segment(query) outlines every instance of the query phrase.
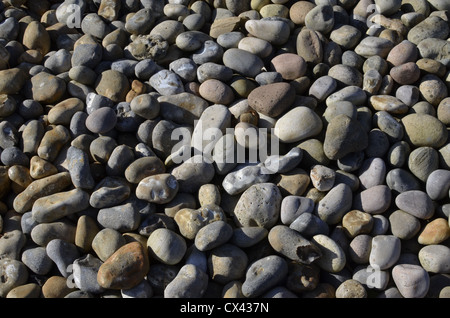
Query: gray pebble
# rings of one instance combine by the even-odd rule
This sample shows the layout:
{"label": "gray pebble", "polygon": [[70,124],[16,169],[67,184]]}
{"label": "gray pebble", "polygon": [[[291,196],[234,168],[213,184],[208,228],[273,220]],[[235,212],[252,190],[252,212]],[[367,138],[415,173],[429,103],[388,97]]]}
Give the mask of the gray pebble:
{"label": "gray pebble", "polygon": [[20,139],[19,134],[17,130],[14,125],[7,121],[2,121],[0,124],[0,147],[4,149],[18,145]]}
{"label": "gray pebble", "polygon": [[208,224],[201,228],[197,233],[194,243],[198,250],[203,251],[207,251],[217,247],[225,243],[230,239],[233,234],[233,228],[229,224],[224,221],[219,220]]}
{"label": "gray pebble", "polygon": [[224,52],[223,57],[223,61],[224,65],[237,72],[244,76],[253,77],[257,76],[261,72],[264,65],[261,59],[257,56],[249,52],[236,48],[230,48]]}
{"label": "gray pebble", "polygon": [[164,298],[198,298],[203,296],[206,290],[208,283],[208,275],[194,265],[188,264],[181,267],[181,268],[177,274],[164,290]]}
{"label": "gray pebble", "polygon": [[284,197],[281,203],[280,212],[280,219],[283,224],[289,225],[301,215],[305,213],[312,213],[314,209],[314,201],[309,198],[298,196],[291,195]]}
{"label": "gray pebble", "polygon": [[381,184],[382,185],[377,185],[370,188],[362,191],[354,195],[353,208],[371,214],[380,214],[385,212],[389,208],[392,201],[392,195],[391,190],[387,185]]}
{"label": "gray pebble", "polygon": [[242,193],[254,184],[268,182],[271,176],[271,175],[267,173],[263,166],[259,164],[255,165],[246,165],[237,167],[226,175],[222,183],[223,188],[229,195],[234,195]]}
{"label": "gray pebble", "polygon": [[430,198],[430,199],[435,200],[440,200],[445,198],[448,196],[450,185],[450,171],[443,169],[437,169],[430,173],[426,181],[426,192]]}
{"label": "gray pebble", "polygon": [[124,74],[128,77],[133,77],[135,74],[135,68],[138,63],[136,60],[123,58],[123,59],[114,60],[111,64],[111,70],[113,70],[118,71]]}
{"label": "gray pebble", "polygon": [[140,61],[136,65],[134,69],[135,71],[135,75],[138,79],[143,80],[149,80],[156,72],[160,70],[160,67],[154,60],[150,59],[144,59]]}
{"label": "gray pebble", "polygon": [[107,175],[112,176],[123,176],[127,168],[135,159],[134,152],[132,148],[126,145],[118,145],[113,151],[106,164],[106,168],[105,170]]}
{"label": "gray pebble", "polygon": [[80,254],[76,246],[72,243],[59,239],[54,239],[47,243],[46,250],[47,254],[53,261],[56,265],[62,276],[67,278],[70,274],[70,270],[69,265],[71,265],[76,259],[80,257]]}
{"label": "gray pebble", "polygon": [[92,193],[90,197],[90,206],[101,209],[103,208],[112,207],[122,202],[127,199],[130,195],[131,190],[129,185],[127,183],[123,178],[113,177],[107,176],[100,181],[94,188]]}
{"label": "gray pebble", "polygon": [[148,248],[150,253],[159,261],[165,264],[172,265],[179,263],[184,256],[186,252],[187,248],[184,238],[175,232],[171,230],[163,228],[159,228],[152,232],[148,238],[147,243]]}
{"label": "gray pebble", "polygon": [[55,239],[59,239],[63,240],[67,242],[73,243],[75,239],[76,226],[71,222],[66,219],[62,219],[61,221],[57,221],[49,223],[43,223],[35,225],[32,230],[30,234],[32,241],[36,244],[40,246],[46,246],[51,240]]}
{"label": "gray pebble", "polygon": [[420,222],[417,218],[412,215],[401,210],[393,211],[389,217],[389,221],[392,234],[401,239],[406,240],[413,238],[419,231],[421,227]]}
{"label": "gray pebble", "polygon": [[19,230],[11,230],[5,233],[0,239],[0,255],[5,258],[20,260],[20,253],[26,242],[26,238],[24,233]]}
{"label": "gray pebble", "polygon": [[100,44],[88,43],[79,43],[74,49],[71,59],[72,66],[85,66],[93,69],[100,63],[102,58],[103,52],[102,48]]}
{"label": "gray pebble", "polygon": [[431,199],[427,194],[427,193],[421,190],[411,190],[400,193],[395,199],[395,203],[398,208],[420,219],[428,219],[433,216],[435,211],[435,207]]}
{"label": "gray pebble", "polygon": [[103,292],[104,288],[99,285],[97,281],[97,274],[99,269],[103,262],[99,259],[91,254],[88,254],[78,259],[76,259],[73,263],[72,273],[74,282],[77,288],[86,293],[99,294]]}
{"label": "gray pebble", "polygon": [[0,296],[4,297],[14,288],[22,285],[26,283],[29,276],[27,268],[21,261],[8,259],[9,258],[5,258],[0,260],[0,273],[4,278],[3,282],[0,285]]}
{"label": "gray pebble", "polygon": [[139,212],[133,204],[128,202],[128,203],[123,204],[115,206],[103,208],[98,211],[97,222],[102,226],[106,228],[110,228],[115,230],[119,232],[127,232],[136,230],[141,222],[141,218]]}
{"label": "gray pebble", "polygon": [[95,236],[92,242],[92,248],[95,253],[101,261],[105,262],[113,253],[121,247],[126,244],[125,237],[119,232],[113,229],[108,228],[104,228],[99,231]]}
{"label": "gray pebble", "polygon": [[21,258],[22,263],[26,265],[29,270],[38,275],[45,275],[49,273],[52,268],[54,263],[49,257],[46,252],[46,248],[41,246],[34,247],[30,247],[23,250]]}
{"label": "gray pebble", "polygon": [[179,76],[175,73],[171,71],[167,70],[161,70],[150,77],[149,82],[152,87],[162,95],[173,95],[178,94],[184,92],[184,86]]}
{"label": "gray pebble", "polygon": [[90,170],[88,154],[82,150],[74,146],[70,146],[67,152],[68,168],[72,182],[75,186],[84,189],[92,189],[95,185],[93,177]]}
{"label": "gray pebble", "polygon": [[227,243],[210,250],[207,262],[208,268],[208,272],[213,281],[222,284],[226,284],[236,280],[239,280],[243,278],[248,267],[248,257],[244,250],[232,244]]}
{"label": "gray pebble", "polygon": [[372,238],[372,246],[369,259],[369,263],[373,268],[377,268],[381,270],[389,269],[396,263],[400,256],[401,246],[401,242],[399,238],[393,235],[378,235]]}
{"label": "gray pebble", "polygon": [[325,222],[330,225],[340,222],[343,216],[351,207],[352,202],[353,198],[352,192],[349,186],[342,183],[335,186],[318,202],[317,207],[317,216]]}
{"label": "gray pebble", "polygon": [[353,238],[349,244],[348,251],[348,255],[351,260],[357,264],[368,264],[372,246],[372,240],[373,236],[366,234],[359,234]]}
{"label": "gray pebble", "polygon": [[175,73],[185,82],[190,82],[195,80],[198,68],[197,63],[190,58],[181,58],[174,61],[169,64],[169,70]]}
{"label": "gray pebble", "polygon": [[288,267],[286,261],[278,255],[270,255],[256,261],[248,268],[242,288],[242,292],[245,297],[257,297],[263,294],[282,281],[286,276],[288,272]]}
{"label": "gray pebble", "polygon": [[200,186],[211,181],[214,175],[215,170],[213,164],[206,161],[204,157],[200,155],[197,155],[192,157],[178,166],[172,170],[172,175],[177,179],[179,186],[179,190],[182,192],[186,192],[191,193],[199,189]]}
{"label": "gray pebble", "polygon": [[314,214],[310,213],[303,213],[298,216],[289,226],[291,228],[295,230],[305,237],[310,238],[318,234],[329,235],[330,230],[328,224],[326,223]]}
{"label": "gray pebble", "polygon": [[421,266],[408,264],[397,264],[392,270],[392,276],[393,280],[401,295],[405,298],[424,298],[429,290],[430,284],[430,278],[428,273]]}
{"label": "gray pebble", "polygon": [[421,186],[419,180],[411,173],[407,170],[400,168],[394,168],[387,173],[386,178],[386,183],[390,189],[399,193],[412,190],[420,190]]}
{"label": "gray pebble", "polygon": [[18,147],[14,146],[4,149],[1,153],[0,158],[3,165],[8,166],[18,165],[27,166],[29,165],[29,159],[25,153]]}
{"label": "gray pebble", "polygon": [[363,161],[362,165],[359,170],[358,175],[361,185],[361,189],[367,189],[377,185],[383,184],[385,179],[386,173],[386,163],[380,158],[376,157],[374,158],[369,158]]}
{"label": "gray pebble", "polygon": [[134,287],[130,289],[121,289],[121,294],[122,298],[149,298],[153,297],[154,292],[151,286],[148,282],[148,281],[144,279],[139,284]]}
{"label": "gray pebble", "polygon": [[436,244],[431,245],[425,246],[421,248],[418,254],[418,257],[421,265],[427,272],[432,273],[440,273],[442,274],[450,272],[449,264],[450,254],[450,249],[446,245]]}
{"label": "gray pebble", "polygon": [[71,69],[72,63],[71,65],[71,60],[72,56],[70,52],[65,49],[61,49],[53,53],[46,61],[45,60],[44,66],[51,71],[55,75],[67,72]]}
{"label": "gray pebble", "polygon": [[267,237],[268,233],[267,229],[260,227],[241,227],[239,228],[235,228],[229,242],[237,246],[237,247],[244,248],[252,246],[256,244],[262,240]]}
{"label": "gray pebble", "polygon": [[197,67],[196,70],[197,80],[202,83],[209,79],[216,79],[221,81],[226,82],[230,81],[233,75],[233,70],[228,67],[224,65],[213,62],[205,62]]}
{"label": "gray pebble", "polygon": [[272,155],[268,156],[264,162],[264,167],[270,171],[270,173],[285,173],[297,167],[301,162],[303,158],[303,152],[301,148],[297,147],[293,147],[292,149],[288,151],[285,155]]}

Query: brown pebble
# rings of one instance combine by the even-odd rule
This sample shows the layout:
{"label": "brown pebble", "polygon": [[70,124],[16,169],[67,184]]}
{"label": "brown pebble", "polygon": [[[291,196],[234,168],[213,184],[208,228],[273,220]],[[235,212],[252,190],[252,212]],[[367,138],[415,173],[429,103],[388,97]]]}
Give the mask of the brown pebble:
{"label": "brown pebble", "polygon": [[438,218],[428,223],[427,223],[418,238],[418,242],[424,245],[439,244],[444,241],[450,237],[450,229],[449,224],[447,220],[443,218]]}
{"label": "brown pebble", "polygon": [[68,285],[68,279],[64,277],[60,276],[51,276],[51,277],[47,279],[42,287],[42,296],[45,298],[63,298],[68,294],[71,292],[76,290],[76,288],[70,288]]}

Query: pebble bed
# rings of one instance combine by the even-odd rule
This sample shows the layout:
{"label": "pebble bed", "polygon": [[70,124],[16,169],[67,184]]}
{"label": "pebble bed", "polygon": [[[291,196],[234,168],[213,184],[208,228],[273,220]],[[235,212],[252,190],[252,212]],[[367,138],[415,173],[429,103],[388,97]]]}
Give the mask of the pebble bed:
{"label": "pebble bed", "polygon": [[[448,129],[450,122],[450,2],[446,0],[201,0],[4,0],[0,2],[0,277],[0,298],[450,298],[450,147]],[[260,138],[266,130],[280,148],[265,155],[247,134],[250,130]],[[239,147],[248,154],[260,151],[256,161],[222,160]],[[180,130],[200,138],[200,154],[196,144],[171,136]],[[219,133],[217,139],[204,139],[198,123]]]}

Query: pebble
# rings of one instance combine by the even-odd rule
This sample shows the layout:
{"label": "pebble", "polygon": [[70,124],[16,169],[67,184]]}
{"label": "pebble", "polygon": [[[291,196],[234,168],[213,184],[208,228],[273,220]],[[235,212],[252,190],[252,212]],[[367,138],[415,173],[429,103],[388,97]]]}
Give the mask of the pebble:
{"label": "pebble", "polygon": [[336,290],[336,298],[367,298],[367,291],[364,287],[358,280],[353,279],[349,279],[340,284]]}
{"label": "pebble", "polygon": [[424,191],[420,190],[411,190],[400,193],[395,199],[395,203],[398,208],[420,219],[427,219],[431,218],[434,214],[435,208],[431,199]]}
{"label": "pebble", "polygon": [[123,204],[110,207],[106,207],[99,210],[97,216],[97,222],[103,227],[113,229],[122,232],[133,231],[137,229],[140,223],[141,219],[139,212],[131,203],[127,203]]}
{"label": "pebble", "polygon": [[233,244],[225,243],[211,250],[207,260],[208,272],[211,277],[212,277],[213,281],[222,284],[227,284],[244,277],[249,264],[249,260],[247,254],[239,247]]}
{"label": "pebble", "polygon": [[70,274],[71,271],[69,267],[75,260],[79,258],[79,252],[77,248],[73,243],[65,241],[61,239],[53,239],[47,243],[46,248],[46,252],[48,256],[56,265],[58,269],[62,276],[67,278]]}
{"label": "pebble", "polygon": [[107,289],[129,289],[134,287],[141,282],[147,274],[149,267],[149,261],[144,251],[144,247],[138,242],[132,242],[124,245],[112,254],[99,268],[97,275],[97,280],[100,286]]}
{"label": "pebble", "polygon": [[248,269],[245,276],[245,280],[242,286],[242,292],[245,297],[257,297],[268,291],[271,288],[275,286],[285,278],[288,272],[288,266],[286,261],[278,255],[269,255],[254,262]]}
{"label": "pebble", "polygon": [[201,228],[196,235],[194,244],[198,250],[203,251],[207,251],[215,248],[224,244],[229,240],[230,240],[233,234],[233,228],[227,223],[223,221],[219,220],[208,224]]}
{"label": "pebble", "polygon": [[377,268],[383,270],[391,268],[396,263],[400,256],[401,250],[401,242],[399,238],[393,235],[378,235],[373,237],[372,241],[372,245],[369,258],[369,262],[372,267]]}
{"label": "pebble", "polygon": [[425,270],[425,269],[418,265],[406,264],[400,264],[393,267],[392,272],[392,276],[393,280],[401,295],[405,298],[424,298],[428,291],[430,284],[430,279],[429,275]]}
{"label": "pebble", "polygon": [[208,282],[208,275],[196,266],[191,264],[187,264],[182,266],[178,273],[176,275],[167,285],[164,290],[164,298],[199,298],[203,296],[207,288]]}
{"label": "pebble", "polygon": [[438,244],[433,244],[421,248],[418,255],[421,266],[429,273],[448,273],[450,269],[449,268],[448,261],[450,257],[450,250],[447,246]]}
{"label": "pebble", "polygon": [[244,76],[253,77],[257,76],[261,72],[264,65],[262,60],[256,55],[244,50],[237,48],[230,48],[224,52],[223,57],[223,62],[225,66]]}
{"label": "pebble", "polygon": [[418,242],[423,245],[439,244],[445,241],[450,235],[450,230],[449,225],[446,219],[442,218],[437,218],[432,221],[426,224],[422,231],[418,237]]}
{"label": "pebble", "polygon": [[389,220],[391,228],[391,232],[397,237],[404,240],[412,239],[416,234],[420,231],[421,227],[419,219],[408,213],[401,210],[396,210],[389,216]]}
{"label": "pebble", "polygon": [[343,216],[346,212],[350,210],[352,204],[353,196],[352,192],[349,186],[345,184],[341,183],[341,184],[336,185],[326,193],[326,195],[318,202],[317,207],[317,214],[319,218],[325,222],[330,225],[340,222]]}
{"label": "pebble", "polygon": [[[275,125],[275,134],[283,143],[291,143],[301,141],[317,135],[321,132],[323,125],[321,119],[314,111],[307,107],[303,106],[298,106],[285,113],[282,117],[278,119]],[[250,103],[250,95],[249,97],[249,104],[252,108],[253,103],[257,103],[256,101]],[[272,112],[265,112],[269,117]],[[280,99],[279,103],[284,103],[283,99]],[[297,124],[293,126],[292,121]],[[277,84],[269,84],[273,86]],[[278,107],[274,105],[271,107]]]}
{"label": "pebble", "polygon": [[0,297],[6,297],[9,292],[15,288],[22,285],[26,284],[29,276],[27,268],[21,261],[7,258],[3,258],[5,259],[0,260],[0,271],[5,278],[0,287]]}
{"label": "pebble", "polygon": [[161,262],[165,264],[174,265],[180,262],[184,256],[187,248],[186,243],[182,236],[169,229],[161,228],[152,232],[148,238],[147,245],[149,249],[151,255]]}

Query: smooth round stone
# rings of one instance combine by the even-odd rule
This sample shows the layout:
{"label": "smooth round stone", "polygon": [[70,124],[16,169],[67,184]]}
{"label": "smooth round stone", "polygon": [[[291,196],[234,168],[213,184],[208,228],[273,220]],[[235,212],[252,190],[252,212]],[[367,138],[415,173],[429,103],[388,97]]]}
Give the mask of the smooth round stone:
{"label": "smooth round stone", "polygon": [[410,214],[405,212],[401,210],[396,210],[389,216],[389,220],[392,234],[401,239],[406,240],[413,238],[420,230],[421,226],[419,220],[415,217]]}
{"label": "smooth round stone", "polygon": [[245,29],[252,35],[256,37],[267,41],[274,45],[281,45],[287,42],[290,34],[290,29],[289,25],[285,21],[267,18],[264,18],[259,20],[248,20],[245,24]]}
{"label": "smooth round stone", "polygon": [[290,53],[284,53],[278,55],[272,59],[270,63],[271,67],[275,71],[281,74],[282,78],[285,80],[293,80],[302,77],[306,72],[307,65],[304,59],[300,56],[296,54]]}
{"label": "smooth round stone", "polygon": [[110,131],[114,128],[117,121],[116,114],[114,110],[108,107],[103,107],[94,111],[87,117],[86,122],[86,126],[91,132],[95,133],[102,134],[106,133]]}
{"label": "smooth round stone", "polygon": [[422,97],[431,104],[436,107],[440,104],[440,102],[448,96],[448,90],[445,84],[440,78],[435,75],[431,74],[426,74],[421,80],[419,85],[419,89]]}
{"label": "smooth round stone", "polygon": [[104,262],[116,251],[121,247],[127,243],[123,235],[119,232],[113,229],[108,228],[104,228],[97,233],[94,238],[92,242],[92,249],[100,259]]}
{"label": "smooth round stone", "polygon": [[71,180],[74,186],[78,188],[86,189],[90,189],[94,188],[95,183],[93,177],[91,173],[89,162],[89,158],[88,154],[84,151],[76,147],[70,146],[67,151],[66,158],[68,162],[68,167],[70,175]]}
{"label": "smooth round stone", "polygon": [[236,222],[242,226],[259,226],[269,228],[276,223],[279,217],[282,198],[280,191],[277,186],[271,183],[262,183],[253,185],[242,193],[234,209],[234,214]]}
{"label": "smooth round stone", "polygon": [[328,224],[336,224],[341,221],[344,214],[350,210],[352,204],[353,196],[351,189],[348,185],[342,183],[335,186],[330,190],[327,193],[319,202],[317,205],[317,214],[322,220]]}
{"label": "smooth round stone", "polygon": [[70,52],[65,49],[60,49],[53,54],[44,62],[44,66],[48,69],[54,74],[58,74],[66,72],[70,70],[71,66],[71,56]]}
{"label": "smooth round stone", "polygon": [[420,190],[421,186],[419,181],[413,174],[406,170],[401,168],[396,168],[389,171],[386,176],[386,183],[390,189],[399,193],[412,190]]}
{"label": "smooth round stone", "polygon": [[367,213],[374,214],[380,214],[384,212],[388,209],[390,205],[392,200],[392,196],[390,188],[388,186],[381,184],[382,185],[377,185],[362,191],[354,195],[353,208]]}
{"label": "smooth round stone", "polygon": [[437,169],[430,173],[426,181],[426,192],[431,199],[436,201],[437,200],[442,200],[448,195],[448,191],[450,187],[450,171],[443,169]]}
{"label": "smooth round stone", "polygon": [[340,284],[336,290],[336,298],[367,298],[367,292],[363,285],[357,280],[353,279],[349,279]]}
{"label": "smooth round stone", "polygon": [[315,4],[308,1],[298,1],[293,4],[290,8],[289,13],[289,17],[294,24],[304,25],[305,23],[305,18],[307,13],[315,7]]}
{"label": "smooth round stone", "polygon": [[372,236],[367,234],[361,234],[356,236],[350,241],[348,249],[348,255],[351,260],[357,264],[368,264],[372,245]]}
{"label": "smooth round stone", "polygon": [[434,148],[428,147],[418,147],[411,152],[408,159],[408,167],[410,170],[420,181],[425,182],[431,173],[437,169],[439,165],[438,152]]}
{"label": "smooth round stone", "polygon": [[[447,139],[448,134],[444,124],[435,117],[427,114],[410,114],[401,119],[405,129],[405,134],[406,140],[414,146],[418,147],[425,146],[437,148],[441,147]],[[427,133],[423,134],[425,130]]]}
{"label": "smooth round stone", "polygon": [[194,243],[198,250],[202,251],[206,251],[211,250],[226,243],[232,237],[233,233],[233,228],[229,224],[224,221],[219,220],[206,225],[199,230],[195,238]]}
{"label": "smooth round stone", "polygon": [[29,158],[24,154],[20,148],[13,146],[14,147],[9,147],[5,149],[1,152],[0,158],[3,165],[8,166],[12,166],[16,164],[18,165],[27,166],[29,165]]}
{"label": "smooth round stone", "polygon": [[418,50],[416,46],[411,42],[407,40],[403,40],[402,42],[393,47],[386,58],[386,61],[390,63],[395,66],[398,66],[410,62],[416,62],[418,57]]}
{"label": "smooth round stone", "polygon": [[423,40],[429,38],[446,39],[450,31],[450,29],[447,23],[439,17],[435,16],[430,16],[415,26],[408,32],[407,39],[411,42],[417,45]]}
{"label": "smooth round stone", "polygon": [[450,237],[450,230],[447,219],[442,218],[438,218],[426,224],[418,238],[418,242],[423,245],[428,245],[439,244],[443,242]]}
{"label": "smooth round stone", "polygon": [[171,174],[165,173],[150,176],[145,178],[140,181],[136,189],[136,195],[139,199],[154,203],[160,204],[164,204],[170,202],[174,198],[178,191],[179,187],[176,177]]}
{"label": "smooth round stone", "polygon": [[340,87],[349,86],[356,86],[360,87],[363,83],[363,75],[356,69],[350,66],[342,64],[338,64],[331,67],[327,75],[335,79]]}
{"label": "smooth round stone", "polygon": [[164,119],[168,121],[172,121],[177,124],[187,124],[192,125],[192,121],[199,119],[204,110],[209,106],[208,102],[199,96],[186,92],[181,92],[183,93],[167,96],[161,96],[157,98],[160,104],[160,114]]}
{"label": "smooth round stone", "polygon": [[247,76],[253,78],[257,75],[262,72],[264,65],[263,61],[256,55],[244,50],[236,48],[230,48],[224,52],[223,57],[223,62],[225,66],[244,76]]}
{"label": "smooth round stone", "polygon": [[429,290],[430,283],[430,279],[429,275],[424,268],[421,267],[421,266],[409,264],[400,264],[395,266],[392,270],[392,276],[393,280],[401,295],[405,298],[424,298]]}
{"label": "smooth round stone", "polygon": [[41,293],[41,287],[37,284],[33,283],[29,283],[24,285],[18,286],[9,291],[5,298],[38,298],[39,298]]}
{"label": "smooth round stone", "polygon": [[130,289],[140,283],[147,273],[149,268],[149,260],[141,243],[137,242],[132,242],[126,244],[121,247],[100,266],[97,276],[97,281],[101,287],[109,289]]}
{"label": "smooth round stone", "polygon": [[275,255],[270,255],[255,261],[248,269],[245,276],[245,280],[242,286],[242,292],[245,297],[257,297],[280,283],[286,276],[288,272],[288,266],[285,260],[279,256]]}
{"label": "smooth round stone", "polygon": [[135,158],[134,153],[130,146],[122,145],[118,145],[113,151],[106,164],[106,171],[107,175],[112,176],[122,176],[127,167],[132,163]]}
{"label": "smooth round stone", "polygon": [[417,47],[418,47],[421,57],[433,59],[447,66],[449,65],[448,42],[444,40],[436,38],[426,38],[419,43]]}
{"label": "smooth round stone", "polygon": [[424,247],[420,249],[418,256],[421,265],[427,272],[432,273],[443,273],[441,274],[449,273],[450,269],[449,263],[450,257],[450,250],[447,246],[443,245],[435,244],[437,245],[429,245]]}
{"label": "smooth round stone", "polygon": [[320,101],[325,101],[327,97],[333,93],[337,88],[337,84],[336,80],[332,77],[328,75],[326,75],[319,78],[313,82],[309,89],[309,95],[314,97],[318,99]]}
{"label": "smooth round stone", "polygon": [[40,246],[46,246],[50,240],[58,238],[64,240],[68,242],[74,242],[76,230],[76,226],[64,219],[62,220],[49,223],[36,224],[32,229],[30,235],[33,242]]}
{"label": "smooth round stone", "polygon": [[182,50],[183,51],[189,52],[193,52],[201,48],[204,42],[211,40],[211,38],[208,34],[200,32],[201,31],[185,31],[176,36],[176,38],[175,42],[178,48]]}
{"label": "smooth round stone", "polygon": [[331,5],[317,5],[308,12],[305,17],[305,26],[309,29],[319,32],[323,34],[328,34],[333,28],[335,22],[333,8]]}
{"label": "smooth round stone", "polygon": [[[1,70],[0,73],[1,77],[0,84],[0,94],[17,94],[22,88],[25,84],[27,80],[26,73],[22,69],[16,68],[9,68],[11,69]],[[33,96],[30,94],[30,98]]]}
{"label": "smooth round stone", "polygon": [[172,265],[179,263],[184,256],[186,252],[186,243],[183,237],[171,230],[163,228],[159,228],[152,232],[148,238],[147,245],[152,256],[162,263]]}
{"label": "smooth round stone", "polygon": [[102,208],[111,207],[118,204],[122,202],[129,197],[130,193],[130,187],[124,179],[116,177],[106,177],[100,181],[93,190],[93,191],[90,197],[90,206],[101,209]]}
{"label": "smooth round stone", "polygon": [[199,298],[203,296],[206,290],[208,283],[208,275],[203,271],[196,266],[191,264],[183,265],[177,274],[167,285],[164,290],[164,298]]}
{"label": "smooth round stone", "polygon": [[29,276],[27,268],[21,261],[9,259],[10,258],[5,258],[0,261],[0,272],[4,278],[4,280],[0,286],[0,293],[1,297],[6,297],[9,292],[15,288],[19,286],[24,285],[27,281]]}
{"label": "smooth round stone", "polygon": [[226,243],[211,250],[207,260],[208,272],[213,281],[222,284],[227,284],[231,282],[243,279],[248,266],[248,257],[244,250],[232,244]]}
{"label": "smooth round stone", "polygon": [[334,240],[330,237],[326,235],[322,234],[318,234],[312,237],[311,242],[317,246],[322,254],[323,255],[314,262],[322,269],[328,272],[335,273],[340,272],[344,267],[346,263],[346,258],[345,253],[341,246]]}
{"label": "smooth round stone", "polygon": [[382,58],[386,58],[391,50],[395,46],[390,40],[379,37],[371,36],[367,36],[359,42],[359,44],[355,47],[354,51],[361,56],[365,58],[368,58],[372,56],[377,55],[381,56]]}
{"label": "smooth round stone", "polygon": [[21,262],[26,265],[26,267],[34,273],[38,275],[45,275],[49,273],[52,268],[54,264],[46,252],[46,248],[41,246],[36,246],[38,247],[33,247],[27,248],[23,250],[21,258]]}
{"label": "smooth round stone", "polygon": [[192,59],[196,65],[200,65],[209,62],[221,62],[224,50],[219,44],[212,40],[206,40],[198,50],[194,51],[192,55]]}
{"label": "smooth round stone", "polygon": [[435,209],[431,199],[424,191],[418,190],[412,190],[401,193],[396,197],[395,202],[398,208],[420,219],[428,219],[432,217],[435,211]]}
{"label": "smooth round stone", "polygon": [[314,208],[314,202],[312,199],[304,197],[289,195],[282,199],[280,210],[280,219],[283,224],[289,225],[297,219],[301,214],[306,213],[312,213]]}
{"label": "smooth round stone", "polygon": [[358,172],[358,177],[360,181],[361,189],[365,190],[378,185],[383,184],[385,179],[386,173],[386,164],[381,158],[375,157],[364,160]]}
{"label": "smooth round stone", "polygon": [[361,168],[362,164],[364,161],[365,155],[363,151],[359,151],[355,152],[352,152],[348,154],[337,160],[338,167],[342,170],[348,172],[352,172],[356,171]]}
{"label": "smooth round stone", "polygon": [[234,94],[230,86],[219,80],[215,79],[208,79],[201,84],[199,88],[199,93],[201,97],[210,102],[214,104],[220,104],[227,105],[231,103],[234,99]]}
{"label": "smooth round stone", "polygon": [[397,89],[395,95],[395,97],[408,106],[412,106],[416,104],[419,100],[419,96],[420,94],[419,90],[416,86],[410,85],[403,85]]}
{"label": "smooth round stone", "polygon": [[146,119],[152,119],[156,118],[159,114],[160,110],[160,105],[156,97],[148,94],[137,95],[131,102],[130,105],[132,111],[138,115]]}
{"label": "smooth round stone", "polygon": [[27,97],[31,98],[38,102],[45,104],[49,104],[54,103],[60,101],[66,91],[67,86],[64,80],[58,77],[45,72],[41,72],[31,78],[29,84],[30,91]]}
{"label": "smooth round stone", "polygon": [[342,114],[334,117],[327,126],[323,149],[326,156],[333,161],[341,158],[350,153],[360,151],[366,149],[368,142],[368,137],[360,123],[356,120]]}
{"label": "smooth round stone", "polygon": [[198,68],[196,64],[192,59],[188,58],[181,58],[174,61],[169,64],[169,70],[174,72],[185,82],[194,81],[196,77],[195,76]]}
{"label": "smooth round stone", "polygon": [[404,114],[408,111],[409,107],[396,97],[387,95],[375,95],[371,97],[370,97],[369,101],[373,108],[378,111],[385,111],[389,113],[390,114]]}
{"label": "smooth round stone", "polygon": [[319,248],[317,247],[295,230],[285,225],[277,225],[270,229],[268,236],[268,241],[274,250],[292,260],[305,264],[309,264],[319,259],[323,256]]}
{"label": "smooth round stone", "polygon": [[98,223],[105,228],[113,229],[117,231],[122,232],[132,231],[137,229],[141,220],[139,212],[130,202],[125,204],[119,205],[111,207],[103,208],[98,211],[97,218]]}
{"label": "smooth round stone", "polygon": [[89,206],[89,194],[81,189],[76,189],[57,193],[37,199],[34,203],[32,209],[33,219],[40,223],[49,223],[67,216],[81,211],[85,209]]}
{"label": "smooth round stone", "polygon": [[372,238],[372,246],[369,259],[369,262],[372,267],[377,269],[384,270],[392,267],[396,263],[400,256],[401,242],[399,238],[393,235],[378,235]]}
{"label": "smooth round stone", "polygon": [[270,55],[273,51],[273,46],[267,41],[259,38],[253,37],[243,37],[238,43],[237,48],[240,49],[244,50],[256,55],[261,58],[263,59],[269,57]]}
{"label": "smooth round stone", "polygon": [[203,156],[197,155],[192,157],[178,166],[172,170],[172,174],[178,182],[180,191],[183,192],[191,193],[199,189],[200,186],[211,181],[214,175],[215,170],[213,165],[205,160],[204,160]]}
{"label": "smooth round stone", "polygon": [[233,72],[232,70],[224,65],[219,64],[211,62],[208,62],[198,66],[196,73],[199,83],[202,83],[209,79],[215,79],[219,80],[223,82],[228,82],[232,78]]}
{"label": "smooth round stone", "polygon": [[233,233],[228,243],[238,246],[236,247],[244,248],[253,246],[259,242],[263,239],[267,237],[268,233],[267,229],[260,227],[241,227],[233,230]]}
{"label": "smooth round stone", "polygon": [[239,42],[245,37],[243,33],[239,31],[231,31],[229,32],[223,33],[218,36],[216,40],[218,44],[222,46],[224,49],[237,48],[238,48]]}
{"label": "smooth round stone", "polygon": [[401,8],[402,2],[402,1],[397,0],[393,1],[383,0],[376,0],[375,3],[377,7],[377,11],[381,14],[386,15],[384,16],[389,16],[395,13]]}
{"label": "smooth round stone", "polygon": [[[280,118],[277,121],[275,125],[275,134],[282,142],[291,143],[303,140],[317,135],[321,132],[323,125],[321,119],[314,111],[307,107],[303,106],[298,106],[289,111]],[[248,104],[253,105],[253,102]],[[270,85],[276,85],[275,83]],[[253,90],[251,94],[253,94]]]}
{"label": "smooth round stone", "polygon": [[46,249],[47,255],[53,260],[62,276],[67,278],[70,274],[69,267],[74,261],[80,257],[80,254],[77,248],[73,243],[67,242],[61,239],[54,239],[47,243]]}
{"label": "smooth round stone", "polygon": [[390,74],[391,76],[398,84],[403,85],[409,85],[415,83],[420,77],[420,70],[416,63],[414,62],[407,62],[409,63],[402,64],[394,67],[390,70]]}
{"label": "smooth round stone", "polygon": [[142,180],[153,175],[164,173],[166,169],[163,162],[159,158],[155,156],[148,157],[144,157],[138,158],[131,163],[125,170],[125,177],[127,181],[134,184],[138,184]]}

